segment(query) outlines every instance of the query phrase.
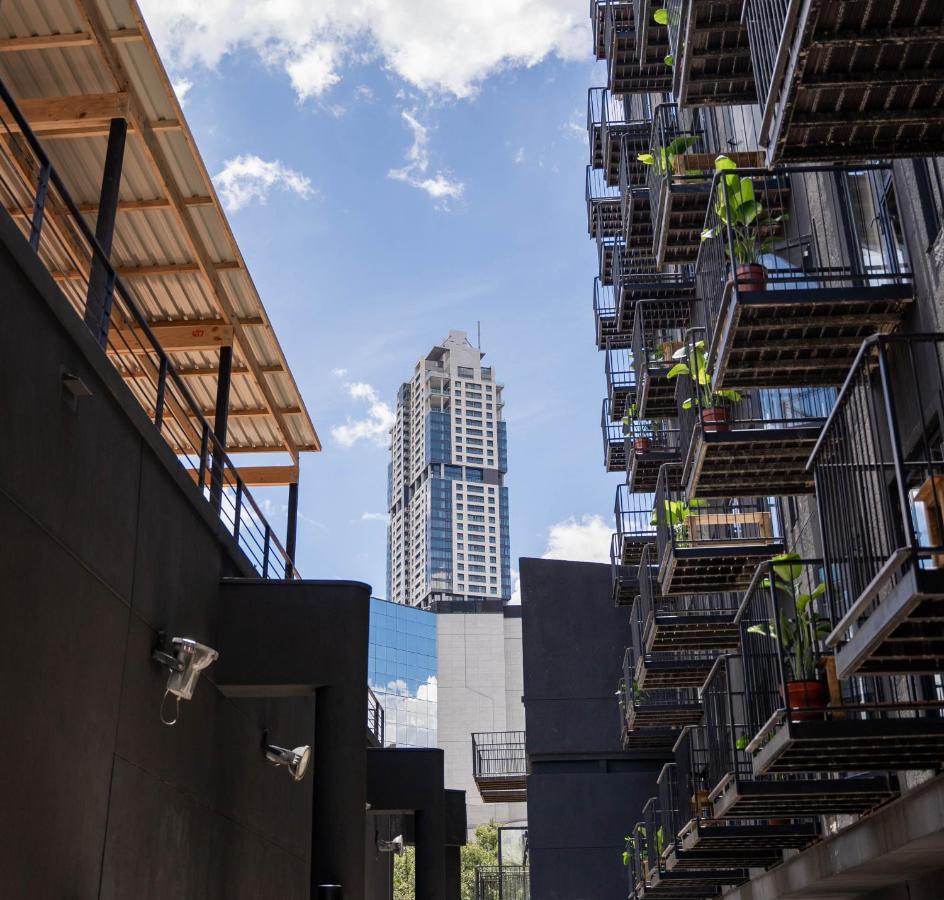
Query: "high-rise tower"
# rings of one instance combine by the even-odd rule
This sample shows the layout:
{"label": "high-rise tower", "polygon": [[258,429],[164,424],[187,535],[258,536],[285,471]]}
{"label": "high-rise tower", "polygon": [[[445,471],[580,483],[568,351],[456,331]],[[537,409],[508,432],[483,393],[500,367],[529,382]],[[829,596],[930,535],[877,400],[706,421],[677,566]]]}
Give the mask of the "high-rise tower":
{"label": "high-rise tower", "polygon": [[387,595],[390,600],[429,608],[446,601],[507,601],[511,595],[508,493],[503,481],[507,468],[507,439],[502,414],[502,386],[496,382],[492,368],[481,365],[483,353],[469,342],[466,332],[450,331],[448,337],[417,362],[411,380],[402,384],[398,393],[395,423],[391,431],[391,459],[388,470],[388,546]]}

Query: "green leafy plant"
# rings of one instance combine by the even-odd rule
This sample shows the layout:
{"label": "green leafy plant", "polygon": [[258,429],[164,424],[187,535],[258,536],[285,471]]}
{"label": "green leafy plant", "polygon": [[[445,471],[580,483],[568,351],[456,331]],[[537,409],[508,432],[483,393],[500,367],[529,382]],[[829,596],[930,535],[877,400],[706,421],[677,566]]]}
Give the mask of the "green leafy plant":
{"label": "green leafy plant", "polygon": [[[637,157],[638,161],[647,166],[654,167],[658,175],[665,175],[674,171],[676,158],[685,153],[697,143],[698,135],[683,135],[673,139],[667,146],[659,146],[651,153],[640,153]],[[672,56],[666,56],[667,61]]]}
{"label": "green leafy plant", "polygon": [[622,852],[622,861],[624,866],[628,867],[630,864],[632,851],[635,847],[635,842],[632,836],[628,835],[624,837],[625,846]]}
{"label": "green leafy plant", "polygon": [[758,198],[753,180],[749,177],[736,174],[737,164],[727,156],[721,155],[715,159],[715,172],[724,173],[713,203],[717,223],[703,230],[700,240],[705,241],[724,235],[729,229],[732,237],[731,245],[725,240],[725,252],[730,256],[733,250],[733,262],[744,265],[759,264],[764,254],[771,251],[779,239],[776,233],[782,223],[788,220],[788,214],[784,213],[772,217],[764,215],[764,207]]}
{"label": "green leafy plant", "polygon": [[796,585],[803,576],[803,567],[798,554],[788,553],[772,557],[772,583],[769,577],[762,582],[762,587],[789,592],[793,600],[796,617],[790,618],[781,610],[778,622],[772,620],[750,626],[748,632],[765,636],[780,641],[784,654],[788,676],[795,681],[815,680],[817,676],[815,651],[817,643],[822,640],[830,633],[831,627],[828,619],[815,611],[815,602],[826,593],[826,585],[820,582],[810,593],[797,593]]}
{"label": "green leafy plant", "polygon": [[674,56],[671,54],[666,54],[663,60],[664,64],[669,67],[674,67]]}
{"label": "green leafy plant", "polygon": [[750,741],[747,735],[740,735],[736,740],[735,744],[736,750],[742,751],[746,749]]}
{"label": "green leafy plant", "polygon": [[665,26],[668,26],[669,22],[669,10],[666,8],[657,9],[653,14],[653,21],[657,24]]}
{"label": "green leafy plant", "polygon": [[[686,540],[688,536],[688,528],[687,521],[694,509],[707,506],[707,502],[696,497],[688,501],[682,500],[664,500],[667,524],[674,532],[677,540]],[[658,522],[657,510],[653,509],[650,524],[655,526]]]}
{"label": "green leafy plant", "polygon": [[690,377],[693,390],[697,395],[683,401],[683,409],[690,410],[696,405],[702,410],[716,408],[739,402],[742,395],[734,389],[712,390],[711,379],[708,369],[705,342],[701,340],[692,345],[685,345],[673,354],[673,358],[680,360],[666,375],[670,380],[686,374]]}

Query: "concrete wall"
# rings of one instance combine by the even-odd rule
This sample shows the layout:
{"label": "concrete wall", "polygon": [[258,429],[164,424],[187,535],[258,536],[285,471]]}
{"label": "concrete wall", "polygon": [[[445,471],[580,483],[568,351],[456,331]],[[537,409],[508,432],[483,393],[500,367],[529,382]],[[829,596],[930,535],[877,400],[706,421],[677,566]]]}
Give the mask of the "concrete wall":
{"label": "concrete wall", "polygon": [[[309,898],[313,778],[298,784],[263,759],[259,743],[264,727],[274,742],[291,746],[312,741],[317,710],[313,696],[235,700],[216,689],[214,667],[204,673],[192,701],[181,703],[179,723],[171,729],[160,723],[159,711],[168,673],[149,659],[158,628],[215,646],[221,617],[220,578],[252,574],[248,565],[49,277],[5,214],[0,213],[0,361],[0,414],[5,436],[0,445],[0,599],[5,639],[0,664],[8,738],[0,746],[0,834],[0,892],[6,900],[61,898]],[[92,393],[73,411],[62,397],[61,366],[80,377]]]}
{"label": "concrete wall", "polygon": [[526,818],[526,806],[522,803],[486,804],[482,802],[472,774],[472,732],[523,730],[524,722],[520,618],[507,617],[501,610],[484,612],[450,612],[437,614],[438,679],[437,728],[438,744],[445,754],[445,783],[447,788],[465,790],[469,831],[474,831],[475,826],[493,819],[504,824],[523,824]]}
{"label": "concrete wall", "polygon": [[524,701],[530,773],[528,779],[528,815],[532,896],[541,900],[608,900],[626,895],[628,875],[621,858],[625,837],[640,818],[643,804],[656,793],[656,778],[667,757],[625,753],[620,747],[618,706],[615,694],[623,652],[629,638],[628,610],[612,605],[610,566],[592,563],[521,559]]}

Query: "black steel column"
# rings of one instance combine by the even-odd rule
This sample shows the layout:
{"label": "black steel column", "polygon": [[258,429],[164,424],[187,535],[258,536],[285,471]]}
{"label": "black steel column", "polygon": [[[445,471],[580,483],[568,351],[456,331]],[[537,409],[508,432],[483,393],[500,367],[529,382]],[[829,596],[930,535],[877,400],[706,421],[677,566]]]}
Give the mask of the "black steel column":
{"label": "black steel column", "polygon": [[445,860],[445,900],[461,900],[461,848],[457,846],[448,846],[444,848]]}
{"label": "black steel column", "polygon": [[[118,207],[123,157],[127,131],[127,121],[123,118],[116,118],[111,120],[102,181],[95,235],[106,257],[110,260],[113,237]],[[85,322],[103,348],[107,343],[113,282],[104,262],[94,253],[92,258],[85,314]]]}
{"label": "black steel column", "polygon": [[315,728],[313,768],[313,804],[311,842],[311,872],[312,896],[316,898],[318,885],[337,884],[342,886],[345,900],[356,900],[365,896],[365,839],[367,791],[366,710],[367,699],[364,668],[359,668],[357,680],[345,678],[344,682],[317,689],[315,705]]}
{"label": "black steel column", "polygon": [[222,346],[219,351],[219,362],[213,433],[218,443],[213,445],[210,484],[210,498],[212,507],[219,510],[221,506],[224,471],[223,453],[226,448],[233,351],[232,346]]}
{"label": "black steel column", "polygon": [[415,846],[416,850],[415,863],[415,900],[441,900],[445,895],[445,819],[443,806],[440,802],[415,812]]}
{"label": "black steel column", "polygon": [[285,569],[285,578],[289,581],[293,576],[292,568],[295,561],[297,529],[298,501],[298,483],[294,482],[289,485],[285,549],[287,558]]}

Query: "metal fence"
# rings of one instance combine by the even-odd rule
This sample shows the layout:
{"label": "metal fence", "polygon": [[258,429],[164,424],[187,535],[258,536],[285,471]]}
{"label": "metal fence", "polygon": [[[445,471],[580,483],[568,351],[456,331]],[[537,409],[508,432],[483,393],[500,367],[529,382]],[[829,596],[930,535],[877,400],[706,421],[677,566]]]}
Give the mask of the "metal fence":
{"label": "metal fence", "polygon": [[477,779],[514,778],[523,778],[527,773],[527,761],[525,749],[525,731],[509,731],[507,732],[472,733],[473,765],[473,777]]}
{"label": "metal fence", "polygon": [[530,900],[529,866],[477,866],[475,872],[475,900]]}
{"label": "metal fence", "polygon": [[385,736],[385,711],[379,699],[369,686],[367,692],[368,697],[367,714],[367,726],[368,730],[373,736],[379,746],[384,746]]}

